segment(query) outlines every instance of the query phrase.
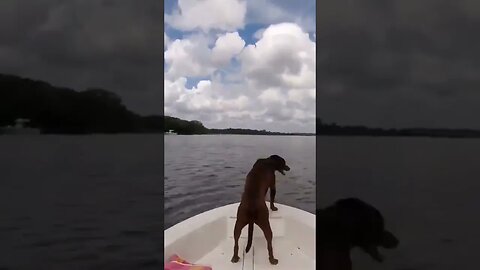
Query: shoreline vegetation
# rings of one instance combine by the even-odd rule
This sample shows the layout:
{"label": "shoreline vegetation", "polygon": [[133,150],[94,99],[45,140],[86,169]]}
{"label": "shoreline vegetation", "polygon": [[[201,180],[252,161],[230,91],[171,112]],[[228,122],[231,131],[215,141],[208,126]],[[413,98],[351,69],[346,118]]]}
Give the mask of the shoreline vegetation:
{"label": "shoreline vegetation", "polygon": [[362,126],[341,126],[334,123],[332,124],[324,124],[317,118],[317,135],[324,136],[359,136],[382,137],[421,137],[444,138],[480,138],[480,130],[466,129],[457,129],[439,128],[435,129],[429,128],[411,128],[393,129],[373,128]]}
{"label": "shoreline vegetation", "polygon": [[430,129],[426,128],[392,129],[373,128],[362,126],[344,126],[322,122],[320,118],[316,118],[316,134],[310,133],[293,133],[273,132],[264,130],[242,129],[238,128],[214,129],[206,128],[200,121],[189,121],[169,116],[154,115],[142,116],[129,110],[123,103],[120,97],[114,93],[104,89],[94,88],[78,91],[69,88],[53,86],[47,82],[19,77],[12,75],[0,74],[0,135],[3,127],[14,125],[16,119],[29,119],[29,128],[39,129],[44,134],[94,134],[101,133],[105,134],[128,133],[164,133],[172,129],[178,135],[216,134],[299,136],[400,136],[433,137],[464,138],[480,138],[480,130],[462,129]]}

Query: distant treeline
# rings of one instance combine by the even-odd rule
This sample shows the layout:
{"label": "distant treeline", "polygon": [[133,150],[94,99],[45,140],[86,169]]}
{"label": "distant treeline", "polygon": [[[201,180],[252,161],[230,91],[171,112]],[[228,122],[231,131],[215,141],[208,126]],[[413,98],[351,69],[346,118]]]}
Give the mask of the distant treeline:
{"label": "distant treeline", "polygon": [[[178,134],[233,134],[256,135],[316,135],[306,133],[285,133],[260,130],[231,128],[225,129],[208,129],[200,121],[188,121],[173,117],[160,115],[142,116],[127,109],[119,96],[105,89],[94,88],[83,91],[77,91],[67,88],[53,86],[46,82],[22,78],[17,76],[0,74],[0,127],[4,126],[13,125],[15,120],[19,118],[31,119],[28,126],[41,129],[42,133],[73,134],[108,133],[163,133],[169,130],[173,130]],[[334,123],[325,124],[317,117],[316,128],[317,135],[354,136],[418,136],[441,137],[480,137],[480,131],[465,129],[429,129],[423,128],[401,129],[391,129],[371,128],[363,126],[341,126]]]}
{"label": "distant treeline", "polygon": [[316,131],[317,135],[346,136],[408,136],[431,137],[467,138],[480,138],[480,130],[462,129],[438,129],[418,128],[396,129],[371,128],[363,126],[341,126],[334,123],[330,124],[326,124],[317,118]]}
{"label": "distant treeline", "polygon": [[286,135],[307,136],[313,136],[316,134],[310,133],[290,133],[274,132],[263,130],[242,129],[238,128],[229,128],[227,129],[209,129],[209,134],[230,134],[251,135]]}
{"label": "distant treeline", "polygon": [[178,134],[183,135],[205,134],[209,134],[209,129],[205,127],[204,126],[201,122],[197,121],[189,121],[173,117],[167,116],[164,117],[165,121],[164,132],[171,130]]}
{"label": "distant treeline", "polygon": [[13,125],[16,119],[22,118],[30,120],[28,127],[39,128],[43,133],[68,134],[115,133],[163,133],[169,130],[173,130],[178,134],[190,135],[195,134],[242,134],[265,135],[294,135],[290,133],[281,133],[262,130],[240,129],[208,129],[200,121],[188,121],[173,117],[157,115],[141,116],[127,109],[119,96],[105,89],[94,88],[83,91],[78,91],[67,88],[53,86],[46,82],[9,75],[0,74],[0,127],[4,126]]}
{"label": "distant treeline", "polygon": [[178,134],[183,134],[187,135],[192,134],[225,134],[248,135],[290,135],[309,136],[313,136],[316,134],[300,133],[289,133],[273,132],[264,130],[242,129],[238,128],[218,129],[211,129],[204,127],[202,123],[198,121],[189,121],[169,116],[165,116],[165,131],[174,130]]}
{"label": "distant treeline", "polygon": [[79,134],[98,133],[143,132],[163,132],[163,121],[161,116],[141,116],[130,111],[124,106],[120,97],[113,93],[103,89],[94,88],[79,92],[72,89],[53,86],[46,82],[22,78],[17,76],[0,74],[0,126],[12,125],[17,118],[25,118],[30,119],[29,127],[41,129],[43,133]]}

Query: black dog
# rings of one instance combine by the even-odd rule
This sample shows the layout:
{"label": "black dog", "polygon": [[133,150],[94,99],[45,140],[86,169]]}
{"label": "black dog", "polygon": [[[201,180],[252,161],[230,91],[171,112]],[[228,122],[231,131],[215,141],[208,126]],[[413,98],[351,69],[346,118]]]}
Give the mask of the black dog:
{"label": "black dog", "polygon": [[397,247],[399,243],[398,239],[390,232],[385,230],[384,219],[380,212],[372,206],[356,198],[348,198],[337,201],[334,205],[321,210],[317,210],[317,231],[319,242],[316,244],[319,251],[319,257],[317,257],[317,262],[320,268],[324,270],[351,270],[352,266],[350,256],[350,250],[354,247],[359,247],[372,257],[375,261],[382,262],[384,257],[378,251],[378,246],[389,249]]}

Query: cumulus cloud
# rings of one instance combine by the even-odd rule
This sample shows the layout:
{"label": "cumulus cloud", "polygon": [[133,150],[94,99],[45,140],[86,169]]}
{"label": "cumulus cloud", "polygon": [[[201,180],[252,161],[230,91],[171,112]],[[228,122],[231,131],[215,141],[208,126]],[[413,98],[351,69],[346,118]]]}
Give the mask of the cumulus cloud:
{"label": "cumulus cloud", "polygon": [[265,105],[276,106],[288,106],[289,108],[306,111],[304,113],[297,111],[287,114],[285,110],[276,110],[270,111],[270,117],[274,120],[285,120],[286,114],[293,120],[305,119],[309,117],[315,118],[315,43],[309,39],[308,34],[303,31],[298,25],[291,23],[283,23],[269,26],[263,33],[262,38],[254,45],[250,45],[246,47],[239,57],[242,64],[242,71],[245,76],[245,80],[249,87],[259,93],[259,98]]}
{"label": "cumulus cloud", "polygon": [[211,75],[217,69],[228,64],[232,58],[239,54],[245,45],[245,41],[239,36],[238,32],[221,34],[216,40],[212,49],[209,45],[210,36],[205,35],[195,35],[187,37],[183,39],[177,39],[169,43],[167,49],[164,54],[164,58],[167,65],[166,77],[170,78],[183,77],[203,77]]}
{"label": "cumulus cloud", "polygon": [[315,87],[315,43],[309,39],[308,34],[303,31],[298,25],[291,23],[283,23],[272,25],[264,31],[262,37],[256,44],[247,46],[239,57],[242,62],[242,69],[250,81],[259,86],[278,85],[283,85],[295,88],[304,88]]}
{"label": "cumulus cloud", "polygon": [[210,53],[211,55],[211,50],[209,49],[207,39],[201,36],[192,37],[183,39],[177,39],[170,44],[164,54],[165,63],[167,64],[168,68],[165,76],[169,78],[184,77],[188,76],[197,77],[206,76],[212,73],[214,69],[211,64]]}
{"label": "cumulus cloud", "polygon": [[[293,21],[262,26],[243,35],[249,35],[257,40],[254,44],[246,44],[246,38],[236,31],[226,30],[231,28],[214,27],[213,24],[203,28],[200,23],[188,29],[199,29],[176,40],[171,40],[165,52],[165,113],[190,120],[201,120],[207,127],[218,128],[234,127],[264,129],[279,131],[304,131],[313,132],[315,128],[315,42],[311,40],[307,31]],[[179,27],[170,20],[171,26]],[[218,29],[212,33],[205,30]],[[220,26],[225,24],[216,22]]]}
{"label": "cumulus cloud", "polygon": [[236,30],[242,28],[246,22],[244,22],[246,11],[246,2],[242,0],[178,0],[178,8],[171,14],[165,14],[165,21],[171,26],[177,29],[186,31],[197,30],[199,29],[206,32],[212,29],[228,31]]}
{"label": "cumulus cloud", "polygon": [[[203,80],[199,81],[197,85],[190,88],[186,86],[187,78],[178,78],[176,81],[165,79],[165,114],[172,115],[189,120],[199,119],[210,127],[215,128],[236,127],[288,131],[312,131],[311,128],[314,128],[314,122],[315,112],[291,105],[287,95],[277,89],[268,89],[258,95],[250,96],[239,93],[233,96],[222,93],[220,89],[227,89],[230,87],[217,81]],[[231,124],[227,127],[225,123]]]}
{"label": "cumulus cloud", "polygon": [[212,50],[212,60],[215,64],[222,65],[228,64],[233,57],[240,53],[245,45],[245,41],[239,36],[238,32],[231,33],[227,33],[219,37],[216,41],[215,46]]}
{"label": "cumulus cloud", "polygon": [[[165,78],[165,108],[171,113],[175,113],[184,116],[195,114],[226,113],[226,117],[240,113],[248,107],[250,106],[249,98],[241,94],[233,98],[229,98],[221,94],[219,90],[222,86],[221,84],[207,80],[200,80],[197,85],[189,89],[186,85],[186,78],[182,77],[172,81]],[[219,119],[223,119],[225,115],[221,115]]]}
{"label": "cumulus cloud", "polygon": [[261,28],[255,32],[253,36],[255,38],[258,40],[262,38],[263,32],[266,30],[263,28]]}

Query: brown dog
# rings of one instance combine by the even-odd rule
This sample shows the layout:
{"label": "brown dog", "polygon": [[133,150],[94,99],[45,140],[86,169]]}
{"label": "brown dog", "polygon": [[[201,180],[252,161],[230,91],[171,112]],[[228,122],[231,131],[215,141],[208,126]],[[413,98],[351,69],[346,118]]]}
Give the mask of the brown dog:
{"label": "brown dog", "polygon": [[318,269],[327,270],[352,270],[352,264],[349,251],[354,247],[359,247],[368,254],[375,260],[379,262],[383,262],[383,256],[378,252],[378,247],[390,249],[398,247],[399,241],[392,233],[385,229],[384,219],[380,212],[374,207],[356,198],[339,199],[334,205],[321,210],[317,210],[317,236],[319,240],[317,243],[317,265]]}
{"label": "brown dog", "polygon": [[290,169],[283,158],[277,155],[273,155],[265,159],[258,159],[247,176],[244,190],[240,204],[237,211],[237,218],[234,229],[234,253],[231,261],[234,263],[239,261],[238,250],[238,241],[242,230],[248,223],[248,239],[246,249],[247,253],[252,245],[253,229],[254,222],[262,229],[266,239],[270,264],[276,265],[279,261],[274,258],[272,244],[272,240],[273,236],[269,221],[269,212],[265,202],[265,195],[270,187],[270,208],[274,211],[278,210],[274,205],[274,200],[276,192],[275,181],[275,170],[285,175],[284,171],[289,171]]}

